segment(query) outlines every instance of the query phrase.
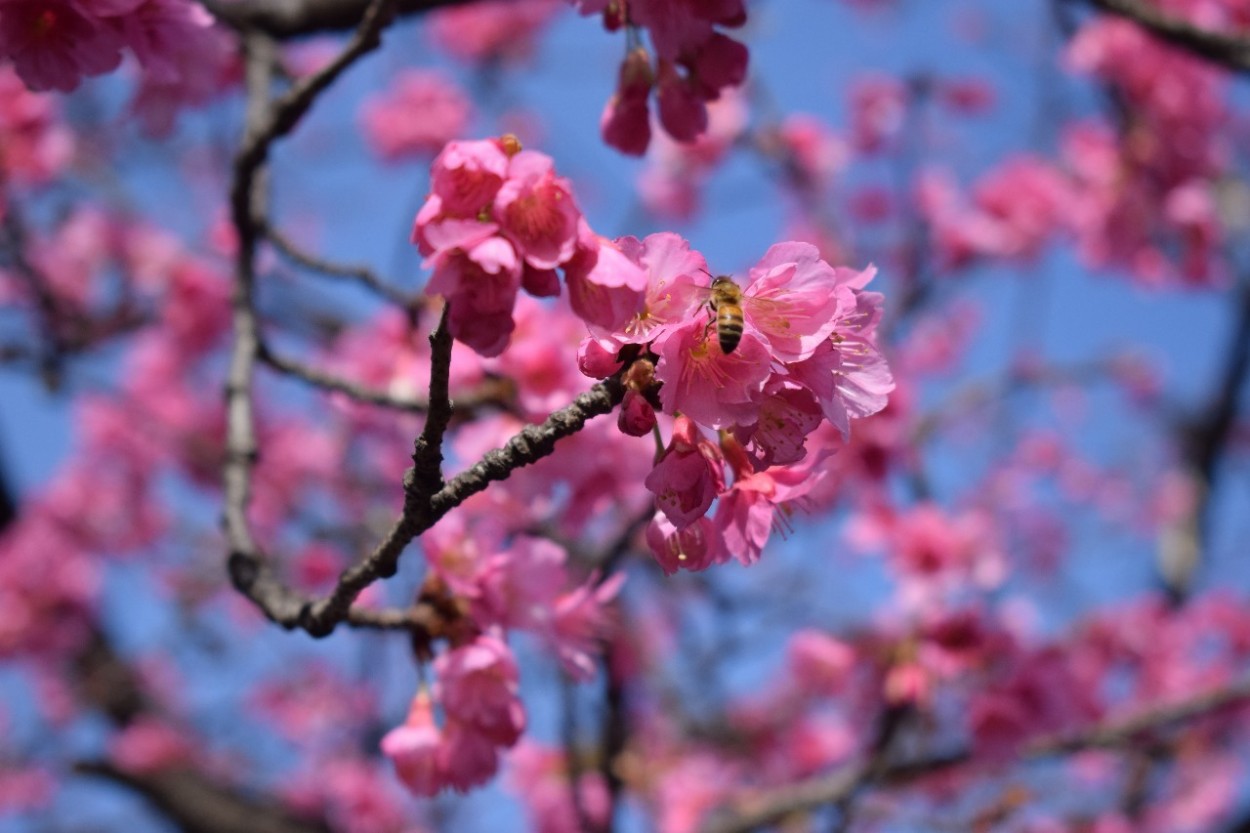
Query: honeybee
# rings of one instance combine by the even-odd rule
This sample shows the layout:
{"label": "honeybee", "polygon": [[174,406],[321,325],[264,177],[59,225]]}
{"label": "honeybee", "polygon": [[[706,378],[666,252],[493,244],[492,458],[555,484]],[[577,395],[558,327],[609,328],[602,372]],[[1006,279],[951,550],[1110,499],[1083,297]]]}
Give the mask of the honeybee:
{"label": "honeybee", "polygon": [[713,314],[719,345],[723,353],[727,355],[733,352],[739,344],[744,330],[743,293],[740,287],[728,276],[718,276],[711,283],[708,305]]}

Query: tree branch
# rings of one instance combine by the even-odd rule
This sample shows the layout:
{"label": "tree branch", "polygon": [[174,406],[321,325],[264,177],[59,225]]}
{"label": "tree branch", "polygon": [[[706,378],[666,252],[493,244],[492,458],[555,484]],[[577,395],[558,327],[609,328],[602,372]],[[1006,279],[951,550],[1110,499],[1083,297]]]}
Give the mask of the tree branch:
{"label": "tree branch", "polygon": [[[1028,761],[1090,749],[1118,747],[1147,733],[1210,714],[1224,708],[1250,701],[1250,681],[1249,677],[1226,686],[1179,701],[1147,708],[1131,716],[1072,731],[1043,736],[1025,745],[1019,755],[1020,760]],[[708,817],[700,833],[743,833],[776,823],[789,815],[840,802],[859,790],[869,776],[873,763],[870,755],[827,774],[777,788],[759,790],[734,799]],[[880,781],[886,783],[900,783],[971,762],[974,756],[968,749],[923,760],[882,765],[876,774]]]}
{"label": "tree branch", "polygon": [[361,265],[337,263],[305,252],[288,237],[267,222],[262,228],[262,232],[272,245],[288,260],[306,269],[330,276],[352,279],[376,295],[402,309],[410,311],[419,307],[424,302],[421,296],[407,293],[382,279],[368,267]]}
{"label": "tree branch", "polygon": [[[76,764],[77,773],[105,778],[140,793],[181,830],[187,833],[330,833],[323,821],[298,819],[278,804],[247,796],[236,787],[220,783],[207,773],[189,767],[143,774],[124,772],[104,760]],[[86,705],[99,710],[115,725],[124,727],[143,714],[154,710],[133,669],[119,656],[103,631],[95,629],[72,661],[76,696]]]}
{"label": "tree branch", "polygon": [[1141,0],[1084,0],[1092,6],[1101,10],[1130,20],[1146,29],[1162,40],[1198,56],[1240,72],[1250,71],[1250,34],[1229,34],[1206,29],[1161,12],[1154,6]]}
{"label": "tree branch", "polygon": [[244,33],[247,103],[243,137],[234,161],[230,205],[238,242],[235,285],[232,301],[234,335],[226,389],[227,433],[223,480],[224,499],[223,522],[230,552],[227,566],[237,588],[260,603],[253,593],[263,590],[264,608],[270,616],[298,616],[305,603],[303,597],[280,584],[254,540],[247,517],[252,470],[257,454],[252,395],[255,363],[262,343],[254,300],[258,240],[267,215],[265,167],[271,143],[292,130],[320,92],[327,88],[351,63],[380,44],[380,30],[390,18],[394,0],[371,0],[354,36],[340,55],[323,69],[297,83],[275,102],[271,97],[276,49],[271,37],[251,29]]}
{"label": "tree branch", "polygon": [[331,828],[323,822],[295,819],[279,804],[244,797],[232,790],[213,783],[194,770],[174,769],[141,774],[123,771],[104,761],[89,761],[76,764],[74,768],[77,773],[100,777],[125,786],[141,794],[185,833],[331,833]]}
{"label": "tree branch", "polygon": [[243,143],[235,160],[231,196],[232,218],[238,239],[235,283],[232,296],[233,339],[226,388],[227,435],[223,475],[223,524],[232,559],[239,558],[256,560],[260,558],[247,518],[251,484],[251,473],[257,454],[252,395],[254,369],[260,343],[259,323],[254,304],[255,260],[258,233],[255,218],[265,214],[257,204],[263,201],[263,170],[267,145],[257,143],[271,117],[269,91],[273,78],[275,47],[272,41],[262,34],[250,33],[244,39],[247,101]]}
{"label": "tree branch", "polygon": [[[259,31],[273,38],[282,40],[319,33],[350,30],[360,21],[368,4],[368,0],[201,0],[202,4],[223,24],[239,31]],[[402,15],[412,15],[447,6],[462,5],[471,0],[399,0],[396,4],[396,12]]]}
{"label": "tree branch", "polygon": [[[489,452],[477,463],[427,497],[421,493],[422,480],[427,486],[435,481],[434,454],[429,447],[414,449],[414,464],[425,467],[422,473],[414,466],[405,480],[405,508],[385,538],[366,559],[344,572],[330,596],[311,605],[296,620],[283,624],[302,627],[314,636],[325,636],[346,617],[351,604],[363,589],[377,580],[394,574],[400,554],[412,540],[430,528],[442,517],[469,497],[482,491],[492,482],[506,479],[512,472],[551,454],[558,440],[576,433],[593,417],[610,412],[623,399],[624,387],[619,378],[613,377],[579,396],[568,406],[550,415],[542,424],[526,426],[500,449]],[[435,395],[432,384],[430,421],[434,419]]]}
{"label": "tree branch", "polygon": [[428,404],[425,400],[394,396],[382,390],[368,387],[277,354],[263,341],[259,348],[258,358],[275,371],[301,380],[312,386],[329,392],[340,393],[357,402],[412,413],[425,413]]}
{"label": "tree branch", "polygon": [[1188,595],[1194,575],[1201,564],[1209,537],[1210,508],[1219,477],[1219,465],[1232,438],[1250,370],[1250,283],[1239,290],[1236,323],[1225,353],[1224,364],[1207,408],[1178,425],[1180,451],[1185,474],[1196,494],[1192,512],[1170,523],[1161,535],[1157,558],[1159,576],[1172,604],[1180,604]]}

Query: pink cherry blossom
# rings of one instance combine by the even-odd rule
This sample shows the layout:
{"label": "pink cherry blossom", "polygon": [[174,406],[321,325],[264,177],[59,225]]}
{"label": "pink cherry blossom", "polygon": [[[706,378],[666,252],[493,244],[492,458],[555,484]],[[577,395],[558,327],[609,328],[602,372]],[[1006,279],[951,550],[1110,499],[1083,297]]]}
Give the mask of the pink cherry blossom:
{"label": "pink cherry blossom", "polygon": [[427,692],[421,690],[413,699],[407,716],[403,724],[389,731],[381,740],[380,747],[383,754],[391,760],[399,777],[414,794],[426,797],[436,795],[449,781],[441,759],[444,740],[441,732],[435,724],[431,699]]}
{"label": "pink cherry blossom", "polygon": [[490,236],[467,251],[455,249],[436,268],[427,286],[427,292],[443,294],[451,307],[449,325],[453,336],[471,347],[483,356],[498,356],[507,345],[515,326],[512,311],[520,284],[521,267],[515,251],[505,239]]}
{"label": "pink cherry blossom", "polygon": [[111,740],[109,757],[123,771],[136,775],[142,775],[187,765],[193,758],[194,748],[191,740],[168,723],[149,717],[143,717],[128,726]]}
{"label": "pink cherry blossom", "polygon": [[[515,792],[527,808],[535,829],[547,833],[580,833],[581,829],[577,810],[570,795],[570,779],[572,775],[562,752],[527,741],[519,745],[508,757],[507,778],[509,789]],[[588,821],[602,825],[607,821],[610,805],[606,784],[598,771],[590,770],[577,774],[575,788],[578,792],[578,800]]]}
{"label": "pink cherry blossom", "polygon": [[810,629],[797,632],[791,637],[788,647],[788,660],[791,671],[802,690],[817,696],[830,694],[842,690],[855,666],[856,654],[852,646],[826,633]]}
{"label": "pink cherry blossom", "polygon": [[805,440],[822,423],[824,415],[812,392],[778,381],[765,395],[761,403],[758,420],[753,426],[740,427],[736,433],[740,442],[749,441],[748,453],[758,460],[760,467],[797,463],[806,456]]}
{"label": "pink cherry blossom", "polygon": [[788,528],[788,516],[796,507],[801,508],[804,497],[819,485],[825,474],[818,460],[813,459],[810,465],[774,468],[739,477],[728,491],[719,497],[714,523],[721,532],[727,552],[747,566],[757,562],[774,527]]}
{"label": "pink cherry blossom", "polygon": [[593,678],[596,670],[594,659],[600,652],[602,643],[609,637],[615,624],[609,607],[618,594],[627,577],[622,573],[618,573],[606,580],[598,583],[598,576],[594,575],[584,584],[560,595],[555,604],[554,614],[540,634],[554,650],[565,672],[575,679],[587,681]]}
{"label": "pink cherry blossom", "polygon": [[886,405],[888,394],[894,389],[894,380],[884,357],[869,338],[880,315],[880,296],[874,293],[858,292],[854,312],[845,316],[835,330],[834,336],[820,345],[810,359],[788,366],[792,378],[815,395],[827,419],[845,435],[849,433],[849,419],[865,417],[879,411]]}
{"label": "pink cherry blossom", "polygon": [[125,13],[111,18],[114,28],[121,33],[127,45],[140,61],[146,77],[158,83],[165,83],[180,80],[191,68],[183,64],[182,55],[195,55],[205,50],[205,42],[212,43],[214,38],[207,33],[214,19],[203,7],[185,0],[141,0]]}
{"label": "pink cherry blossom", "polygon": [[523,150],[511,158],[507,178],[494,198],[494,215],[503,233],[511,239],[526,262],[535,269],[552,269],[570,259],[577,244],[580,214],[567,181],[555,175],[552,159],[544,154]]}
{"label": "pink cherry blossom", "polygon": [[38,91],[53,89],[68,92],[76,88],[84,76],[99,75],[113,70],[120,64],[123,39],[118,32],[104,21],[86,12],[69,0],[0,0],[0,54],[13,62],[14,69],[30,89]]}
{"label": "pink cherry blossom", "polygon": [[708,124],[707,109],[702,98],[694,87],[692,80],[681,76],[670,62],[661,60],[657,80],[657,102],[660,121],[666,132],[678,142],[691,143],[707,130]]}
{"label": "pink cherry blossom", "polygon": [[394,162],[408,157],[435,153],[458,136],[463,135],[472,117],[472,107],[468,98],[450,78],[437,70],[409,69],[397,75],[387,93],[369,99],[361,108],[360,120],[366,136],[375,150],[384,160]]}
{"label": "pink cherry blossom", "polygon": [[541,629],[547,625],[556,596],[567,582],[565,567],[568,555],[563,548],[547,540],[525,536],[516,536],[504,551],[494,556],[482,566],[475,576],[476,589],[473,610],[476,620],[483,625],[498,624],[507,627]]}
{"label": "pink cherry blossom", "polygon": [[[662,339],[701,305],[700,290],[707,283],[706,260],[679,236],[671,233],[658,233],[639,241],[634,238],[620,238],[615,243],[623,255],[642,267],[646,282],[642,307],[622,329],[601,335],[624,343],[642,344]],[[635,273],[627,272],[630,282],[627,287],[637,289]]]}
{"label": "pink cherry blossom", "polygon": [[518,670],[514,656],[506,644],[496,636],[482,635],[469,644],[451,650],[435,659],[434,669],[438,679],[434,693],[450,720],[471,728],[469,732],[479,734],[496,745],[509,746],[516,742],[525,726],[525,711],[518,697]]}
{"label": "pink cherry blossom", "polygon": [[600,124],[602,136],[607,144],[629,155],[642,156],[646,151],[651,139],[650,117],[648,102],[654,79],[649,56],[642,47],[630,51],[620,66],[617,90],[605,105]]}
{"label": "pink cherry blossom", "polygon": [[431,170],[433,195],[439,198],[441,211],[447,216],[462,217],[475,217],[491,204],[507,176],[508,158],[498,141],[490,140],[449,142],[434,160]]}
{"label": "pink cherry blossom", "polygon": [[487,2],[458,7],[433,10],[429,15],[429,37],[442,49],[461,60],[486,63],[519,60],[529,55],[543,30],[565,5],[561,0],[489,0]]}
{"label": "pink cherry blossom", "polygon": [[[854,301],[850,286],[861,279],[843,278],[823,260],[815,246],[804,243],[784,243],[773,245],[750,271],[750,278],[743,290],[743,308],[745,320],[764,340],[773,356],[782,362],[797,362],[811,357],[819,346],[831,335]],[[876,271],[871,269],[862,280],[865,284]]]}
{"label": "pink cherry blossom", "polygon": [[595,235],[587,228],[574,255],[566,264],[565,273],[572,310],[596,333],[607,334],[622,331],[632,319],[643,312],[648,277],[641,264],[626,254],[618,244]]}
{"label": "pink cherry blossom", "polygon": [[657,513],[646,530],[646,539],[649,548],[666,575],[671,575],[680,569],[700,571],[722,561],[725,553],[721,532],[708,517],[702,517],[680,531],[661,513]]}
{"label": "pink cherry blossom", "polygon": [[646,488],[655,494],[657,507],[677,529],[684,529],[706,514],[716,496],[724,487],[723,464],[715,447],[704,438],[696,426],[687,417],[678,417],[674,425],[670,445],[645,481]]}
{"label": "pink cherry blossom", "polygon": [[693,319],[668,334],[660,347],[660,361],[656,369],[656,378],[663,383],[659,396],[666,412],[683,413],[699,424],[715,429],[754,422],[758,417],[764,386],[771,373],[771,356],[766,345],[751,332],[746,332],[733,352],[726,355],[715,341],[715,334],[704,321]]}
{"label": "pink cherry blossom", "polygon": [[11,67],[0,67],[0,144],[5,148],[0,157],[0,174],[14,182],[36,184],[43,183],[59,174],[70,161],[75,149],[75,136],[61,120],[58,102],[54,96],[42,95],[29,91]]}
{"label": "pink cherry blossom", "polygon": [[477,727],[451,720],[446,727],[443,744],[439,752],[439,763],[445,784],[462,793],[482,784],[495,775],[499,764],[499,746],[494,738],[482,733]]}

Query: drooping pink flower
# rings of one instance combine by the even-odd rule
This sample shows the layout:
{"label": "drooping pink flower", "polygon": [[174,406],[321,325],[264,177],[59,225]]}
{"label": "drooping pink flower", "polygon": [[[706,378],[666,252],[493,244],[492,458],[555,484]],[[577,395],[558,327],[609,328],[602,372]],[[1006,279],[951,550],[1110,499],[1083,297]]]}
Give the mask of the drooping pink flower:
{"label": "drooping pink flower", "polygon": [[644,156],[651,141],[650,111],[648,105],[649,93],[630,95],[615,94],[606,103],[600,119],[600,132],[605,143],[630,156]]}
{"label": "drooping pink flower", "polygon": [[723,560],[725,549],[720,531],[708,517],[701,517],[686,528],[679,530],[661,513],[657,512],[646,531],[646,538],[649,548],[666,575],[671,575],[681,569],[697,572]]}
{"label": "drooping pink flower", "polygon": [[648,53],[641,46],[630,51],[620,66],[617,89],[606,105],[600,123],[602,136],[607,144],[629,155],[642,156],[646,151],[651,138],[650,118],[648,102],[654,80]]}
{"label": "drooping pink flower", "polygon": [[677,529],[684,529],[706,514],[716,496],[724,487],[723,463],[715,446],[705,439],[691,420],[680,415],[675,421],[669,446],[646,479],[645,484],[648,490],[655,494],[657,507]]}
{"label": "drooping pink flower", "polygon": [[695,141],[708,128],[708,113],[703,99],[695,88],[692,79],[680,76],[671,62],[660,60],[656,86],[659,118],[666,132],[677,142],[688,143]]}
{"label": "drooping pink flower", "polygon": [[745,45],[719,32],[714,32],[700,47],[690,65],[692,79],[707,100],[715,100],[723,89],[740,87],[746,78],[749,53]]}
{"label": "drooping pink flower", "polygon": [[452,720],[448,722],[444,735],[444,743],[440,750],[439,761],[445,784],[458,791],[463,792],[485,783],[497,772],[499,761],[499,745],[495,739],[482,732],[478,727]]}
{"label": "drooping pink flower", "polygon": [[391,760],[399,777],[415,795],[427,797],[435,796],[449,781],[443,763],[443,736],[434,721],[433,706],[429,694],[422,689],[414,697],[404,723],[388,732],[381,740],[380,747],[383,754]]}
{"label": "drooping pink flower", "polygon": [[450,306],[449,327],[453,336],[471,347],[483,356],[498,356],[507,346],[514,328],[513,307],[520,287],[521,267],[516,254],[510,243],[502,238],[491,236],[467,250],[455,249],[440,262],[427,285],[427,292],[443,294]]}
{"label": "drooping pink flower", "polygon": [[509,746],[516,742],[525,726],[525,712],[518,696],[518,669],[512,652],[502,640],[490,635],[482,635],[470,643],[442,654],[433,662],[438,681],[434,692],[449,719],[469,727],[496,745]]}

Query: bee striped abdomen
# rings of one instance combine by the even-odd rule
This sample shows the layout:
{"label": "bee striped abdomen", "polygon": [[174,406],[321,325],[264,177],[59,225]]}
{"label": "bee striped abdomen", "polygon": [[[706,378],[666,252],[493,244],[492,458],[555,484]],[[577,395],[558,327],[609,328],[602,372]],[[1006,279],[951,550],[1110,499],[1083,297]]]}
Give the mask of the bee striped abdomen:
{"label": "bee striped abdomen", "polygon": [[719,346],[725,355],[732,353],[740,343],[744,329],[744,313],[741,305],[743,296],[741,290],[733,280],[725,276],[719,276],[712,283],[709,305],[714,313]]}
{"label": "bee striped abdomen", "polygon": [[724,354],[732,353],[739,344],[743,334],[744,326],[743,312],[740,306],[722,302],[717,308],[716,325],[719,346]]}

